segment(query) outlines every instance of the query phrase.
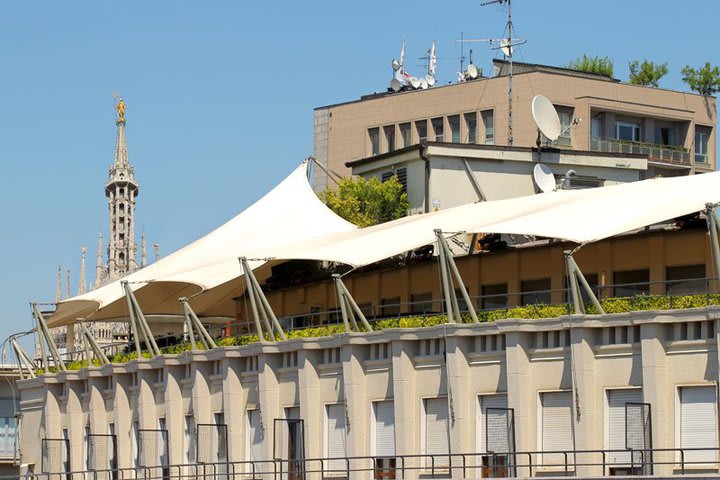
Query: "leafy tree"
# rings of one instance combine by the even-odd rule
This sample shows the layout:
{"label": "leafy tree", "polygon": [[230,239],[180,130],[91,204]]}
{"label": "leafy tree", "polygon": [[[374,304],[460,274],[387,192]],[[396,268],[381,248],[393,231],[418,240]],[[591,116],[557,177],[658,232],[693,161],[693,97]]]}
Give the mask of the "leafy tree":
{"label": "leafy tree", "polygon": [[707,61],[703,67],[697,69],[686,65],[681,72],[683,76],[682,80],[689,85],[690,89],[702,95],[709,96],[714,94],[720,91],[720,68],[716,66],[712,67]]}
{"label": "leafy tree", "polygon": [[343,178],[340,182],[337,189],[328,188],[320,194],[320,198],[332,210],[341,217],[362,228],[389,221],[406,216],[409,206],[407,196],[397,178],[395,175],[384,183],[373,177],[368,181],[362,178]]}
{"label": "leafy tree", "polygon": [[630,77],[630,83],[636,85],[650,86],[657,88],[659,80],[668,73],[667,63],[659,64],[646,60],[644,60],[641,64],[637,59],[629,63]]}
{"label": "leafy tree", "polygon": [[613,60],[608,57],[589,57],[584,54],[583,56],[578,58],[567,65],[567,68],[591,73],[595,73],[605,75],[612,78],[614,71]]}

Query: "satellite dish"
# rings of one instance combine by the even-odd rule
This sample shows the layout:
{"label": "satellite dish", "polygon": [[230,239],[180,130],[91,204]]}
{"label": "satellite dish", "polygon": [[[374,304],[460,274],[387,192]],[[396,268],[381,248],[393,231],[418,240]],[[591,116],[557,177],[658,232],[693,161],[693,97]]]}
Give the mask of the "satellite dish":
{"label": "satellite dish", "polygon": [[392,68],[395,72],[396,71],[400,70],[401,66],[400,62],[396,59],[393,59],[392,62]]}
{"label": "satellite dish", "polygon": [[477,68],[474,64],[470,64],[468,67],[467,72],[467,76],[472,79],[474,79],[478,77],[478,73],[479,73]]}
{"label": "satellite dish", "polygon": [[504,54],[504,55],[509,57],[512,56],[512,42],[507,39],[501,39],[500,41],[500,45],[501,49]]}
{"label": "satellite dish", "polygon": [[554,174],[552,172],[547,165],[539,163],[535,165],[533,172],[533,177],[536,184],[543,193],[547,193],[552,192],[557,188]]}
{"label": "satellite dish", "polygon": [[540,95],[536,95],[532,101],[532,115],[538,129],[551,141],[556,141],[562,132],[562,129],[559,117],[553,105],[547,97]]}
{"label": "satellite dish", "polygon": [[436,82],[436,81],[435,77],[431,75],[427,75],[425,78],[425,82],[426,82],[428,86],[434,86]]}
{"label": "satellite dish", "polygon": [[411,86],[415,89],[418,89],[421,85],[421,81],[418,79],[414,77],[411,77],[409,81],[410,81]]}
{"label": "satellite dish", "polygon": [[391,80],[390,87],[394,92],[397,92],[401,90],[402,88],[402,83],[398,80],[395,78],[394,78]]}
{"label": "satellite dish", "polygon": [[426,89],[430,86],[429,85],[427,81],[426,78],[423,78],[419,80],[421,89]]}

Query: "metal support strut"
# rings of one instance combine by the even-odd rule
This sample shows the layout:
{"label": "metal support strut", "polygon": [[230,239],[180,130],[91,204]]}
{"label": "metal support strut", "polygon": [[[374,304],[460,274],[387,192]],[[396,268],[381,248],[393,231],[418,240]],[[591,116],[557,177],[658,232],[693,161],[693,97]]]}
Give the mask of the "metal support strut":
{"label": "metal support strut", "polygon": [[97,343],[82,319],[78,318],[76,322],[80,330],[80,335],[82,339],[85,352],[85,356],[89,367],[92,360],[92,353],[101,365],[105,365],[110,363],[107,357]]}
{"label": "metal support strut", "polygon": [[45,373],[49,373],[49,366],[46,357],[43,341],[47,344],[50,355],[54,363],[58,370],[65,371],[66,369],[65,364],[60,355],[42,314],[38,308],[37,303],[32,303],[32,309],[33,315],[36,321],[37,332],[39,337],[38,342],[40,347]]}
{"label": "metal support strut", "polygon": [[567,250],[563,252],[565,259],[569,286],[573,304],[576,314],[585,314],[585,307],[580,292],[581,285],[597,310],[600,315],[605,313],[598,299],[572,256],[573,252]]}
{"label": "metal support strut", "polygon": [[437,240],[439,261],[440,265],[442,284],[448,318],[448,323],[462,323],[461,315],[454,287],[456,282],[459,290],[468,308],[468,311],[474,323],[479,323],[476,311],[455,262],[449,247],[439,228],[434,230]]}
{"label": "metal support strut", "polygon": [[28,372],[29,378],[35,378],[36,376],[35,372],[37,368],[37,366],[29,356],[23,348],[17,341],[16,338],[11,338],[10,342],[15,353],[16,357],[18,361],[18,368],[20,379],[26,378],[23,372],[23,368],[26,368]]}
{"label": "metal support strut", "polygon": [[197,331],[200,341],[205,350],[216,348],[216,345],[213,339],[202,324],[197,316],[190,306],[187,297],[182,297],[178,299],[183,305],[183,309],[185,318],[185,322],[192,350],[197,350],[195,339],[195,329]]}
{"label": "metal support strut", "polygon": [[134,338],[135,348],[139,359],[142,357],[141,338],[144,340],[151,357],[157,356],[161,354],[153,335],[135,296],[127,281],[121,281],[122,286],[125,291],[132,332]]}
{"label": "metal support strut", "polygon": [[365,330],[369,332],[373,331],[363,312],[359,307],[342,280],[340,274],[332,274],[334,280],[337,292],[342,318],[346,332],[351,332],[353,331],[360,332],[356,319],[359,318]]}
{"label": "metal support strut", "polygon": [[287,339],[282,328],[278,321],[251,268],[246,257],[240,257],[239,260],[246,278],[247,289],[256,330],[260,341],[266,341],[265,336],[266,332],[273,342],[275,339],[275,333],[277,333],[283,341]]}
{"label": "metal support strut", "polygon": [[716,210],[717,204],[710,203],[706,203],[706,208],[705,212],[707,219],[707,224],[711,239],[712,253],[714,264],[714,277],[720,277],[720,246],[718,238],[720,234],[720,221],[718,218]]}

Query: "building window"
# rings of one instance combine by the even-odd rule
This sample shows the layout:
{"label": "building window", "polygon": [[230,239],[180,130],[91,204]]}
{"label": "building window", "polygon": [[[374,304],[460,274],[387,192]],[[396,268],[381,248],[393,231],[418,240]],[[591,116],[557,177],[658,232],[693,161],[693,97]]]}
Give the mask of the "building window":
{"label": "building window", "polygon": [[496,427],[500,425],[508,425],[503,416],[508,414],[508,403],[506,394],[478,395],[478,416],[476,423],[479,430],[479,434],[477,438],[479,439],[478,452],[512,452],[515,445],[509,435],[514,435],[514,432],[493,432],[491,428],[490,444],[488,446],[488,427]]}
{"label": "building window", "polygon": [[424,314],[429,313],[433,311],[433,304],[432,293],[424,293],[420,294],[411,294],[411,313],[420,314]]}
{"label": "building window", "polygon": [[561,146],[572,146],[572,131],[571,127],[573,119],[573,108],[564,108],[558,107],[558,114],[561,124],[561,134],[556,141],[555,144]]}
{"label": "building window", "polygon": [[439,398],[430,398],[424,399],[424,433],[423,437],[424,443],[424,454],[428,456],[437,456],[426,458],[426,467],[433,465],[436,467],[444,467],[448,465],[449,442],[448,401],[446,397]]}
{"label": "building window", "polygon": [[493,110],[482,111],[481,114],[484,131],[484,143],[487,145],[494,145],[495,141],[494,136],[494,117]]}
{"label": "building window", "polygon": [[[541,404],[541,435],[541,451],[566,452],[571,452],[573,448],[572,427],[572,405],[570,392],[548,392],[540,394]],[[542,455],[542,463],[546,465],[551,464],[564,464],[566,456],[561,453],[548,453]],[[572,455],[567,455],[567,461],[572,462]]]}
{"label": "building window", "polygon": [[263,461],[262,447],[262,443],[264,435],[260,409],[247,410],[247,431],[246,454],[246,461]]}
{"label": "building window", "polygon": [[370,144],[371,155],[378,155],[380,152],[380,138],[379,129],[380,128],[377,127],[368,129],[368,133]]}
{"label": "building window", "polygon": [[668,267],[666,269],[667,293],[671,295],[684,295],[705,293],[708,291],[705,279],[706,273],[704,264]]}
{"label": "building window", "polygon": [[464,116],[467,130],[467,143],[472,144],[477,144],[477,114],[474,112],[470,113],[466,113]]}
{"label": "building window", "polygon": [[437,142],[444,142],[444,119],[441,117],[431,119],[432,129],[433,127],[434,141]]}
{"label": "building window", "polygon": [[195,452],[196,448],[195,439],[195,423],[193,415],[189,414],[184,416],[184,444],[185,448],[184,455],[184,463],[189,464],[195,461]]}
{"label": "building window", "polygon": [[421,120],[415,122],[416,129],[418,138],[420,143],[427,143],[427,120]]}
{"label": "building window", "polygon": [[396,316],[400,314],[400,297],[393,297],[382,299],[380,307],[381,311],[381,316],[387,317],[392,316]]}
{"label": "building window", "polygon": [[[605,423],[608,432],[606,436],[607,442],[606,448],[610,450],[608,459],[610,464],[619,464],[627,467],[632,463],[631,454],[621,451],[626,449],[626,403],[643,403],[643,394],[642,389],[637,388],[635,389],[617,389],[607,390],[608,419]],[[633,421],[637,419],[629,419]]]}
{"label": "building window", "polygon": [[641,138],[640,125],[638,124],[627,122],[615,121],[615,138],[619,140],[630,141],[640,141]]}
{"label": "building window", "polygon": [[709,163],[709,151],[708,147],[710,135],[710,129],[706,127],[701,127],[697,126],[695,133],[695,161],[698,163]]}
{"label": "building window", "polygon": [[507,308],[508,304],[508,288],[507,283],[503,283],[499,284],[482,285],[481,290],[481,309],[485,310],[502,309]]}
{"label": "building window", "polygon": [[391,152],[395,150],[395,125],[390,125],[383,128],[388,152]]}
{"label": "building window", "polygon": [[402,192],[407,194],[407,167],[399,168],[392,171],[384,172],[381,175],[381,182],[385,182],[394,176],[397,177],[398,182],[402,185]]}
{"label": "building window", "polygon": [[718,444],[717,439],[717,419],[716,388],[714,384],[708,386],[686,387],[679,387],[680,413],[679,431],[680,448],[705,448],[709,450],[688,450],[684,452],[685,462],[690,463],[716,464],[718,456],[716,449]]}
{"label": "building window", "polygon": [[521,305],[525,306],[528,305],[542,304],[547,305],[551,304],[551,282],[549,278],[543,279],[521,281]]}
{"label": "building window", "polygon": [[[374,444],[374,455],[378,457],[394,457],[396,453],[395,446],[394,400],[387,401],[377,401],[372,403],[373,407],[373,424],[374,430],[373,434]],[[391,468],[395,465],[388,465],[384,468]]]}
{"label": "building window", "polygon": [[401,140],[402,138],[402,147],[408,147],[412,145],[412,138],[411,123],[404,123],[399,125]]}
{"label": "building window", "polygon": [[654,141],[655,144],[669,146],[675,145],[674,138],[674,129],[669,127],[661,127],[657,126],[659,127],[655,127],[654,136],[655,136]]}
{"label": "building window", "polygon": [[649,294],[649,270],[645,269],[643,270],[636,270],[617,272],[613,272],[614,294],[615,297],[629,297],[637,295],[645,295]]}
{"label": "building window", "polygon": [[460,124],[460,116],[458,115],[448,116],[448,122],[450,130],[451,138],[452,143],[461,143]]}
{"label": "building window", "polygon": [[346,472],[346,462],[342,459],[347,456],[347,440],[346,417],[345,404],[341,403],[339,404],[326,405],[326,421],[325,444],[325,457],[338,459],[336,460],[329,460],[327,463],[328,472],[329,476],[343,476]]}

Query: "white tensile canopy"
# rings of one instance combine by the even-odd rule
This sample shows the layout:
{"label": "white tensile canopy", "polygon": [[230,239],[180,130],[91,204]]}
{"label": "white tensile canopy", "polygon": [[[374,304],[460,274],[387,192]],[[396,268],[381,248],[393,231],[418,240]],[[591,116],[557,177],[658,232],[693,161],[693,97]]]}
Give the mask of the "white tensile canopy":
{"label": "white tensile canopy", "polygon": [[[327,260],[355,266],[362,266],[435,242],[435,228],[449,235],[460,232],[521,234],[554,238],[581,243],[592,242],[656,223],[703,210],[706,204],[720,202],[720,172],[699,175],[654,179],[600,188],[552,192],[504,200],[470,204],[406,218],[360,230],[335,215],[316,198],[306,179],[306,167],[304,163],[276,188],[251,207],[215,231],[156,263],[125,278],[129,282],[148,281],[152,283],[133,284],[139,302],[146,314],[181,314],[178,297],[198,293],[190,303],[199,316],[235,316],[233,298],[243,293],[244,285],[238,257],[284,260],[294,259]],[[62,302],[49,320],[50,327],[73,323],[76,317],[86,316],[90,321],[125,317],[122,289],[117,281],[105,287]],[[257,261],[250,265],[255,269],[267,262]]]}

